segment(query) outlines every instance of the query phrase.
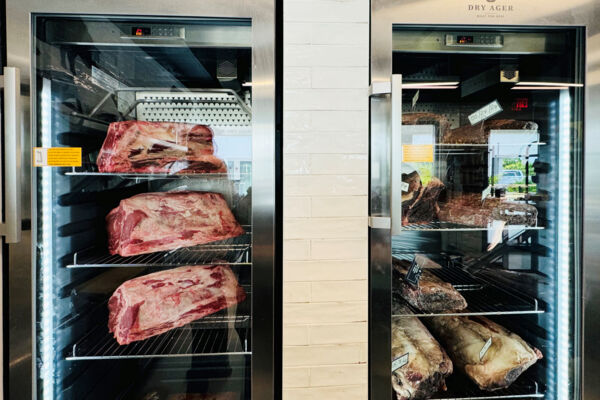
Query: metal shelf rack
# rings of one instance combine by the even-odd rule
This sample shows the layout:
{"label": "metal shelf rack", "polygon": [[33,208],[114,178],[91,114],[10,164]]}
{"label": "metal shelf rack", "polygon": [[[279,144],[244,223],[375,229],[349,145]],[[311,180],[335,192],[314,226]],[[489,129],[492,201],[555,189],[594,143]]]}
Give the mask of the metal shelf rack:
{"label": "metal shelf rack", "polygon": [[177,357],[238,355],[247,356],[251,355],[250,346],[250,337],[249,316],[236,316],[226,320],[221,319],[220,323],[230,324],[229,328],[210,326],[216,322],[206,318],[187,325],[147,339],[120,346],[104,325],[93,330],[70,347],[65,356],[66,360],[72,361],[83,360],[97,360],[135,358]]}
{"label": "metal shelf rack", "polygon": [[[450,265],[440,269],[427,269],[444,281],[453,285],[467,301],[468,309],[451,313],[425,313],[409,305],[396,292],[394,296],[395,301],[403,303],[412,310],[412,314],[395,314],[394,317],[424,317],[461,315],[462,316],[477,315],[481,316],[492,315],[522,315],[541,314],[545,312],[543,306],[537,299],[508,291],[481,278],[476,278],[459,267]],[[404,254],[399,257],[409,259],[408,255]]]}
{"label": "metal shelf rack", "polygon": [[[425,224],[410,224],[402,226],[402,230],[407,231],[487,231],[495,229],[491,227],[477,227],[441,221],[433,221]],[[503,230],[512,229],[516,229],[524,231],[527,230],[544,230],[546,227],[538,226],[514,225],[506,225]]]}
{"label": "metal shelf rack", "polygon": [[127,257],[109,254],[106,249],[90,248],[73,253],[73,261],[65,266],[69,268],[112,267],[171,267],[191,265],[227,264],[244,265],[251,266],[251,251],[252,235],[249,231],[250,226],[244,226],[246,233],[237,237],[207,244],[167,251],[158,252]]}
{"label": "metal shelf rack", "polygon": [[478,388],[464,376],[455,373],[446,380],[448,391],[444,392],[439,392],[431,398],[434,400],[480,400],[505,399],[533,399],[544,398],[544,394],[536,381],[527,377],[521,377],[508,388],[489,392],[483,391]]}

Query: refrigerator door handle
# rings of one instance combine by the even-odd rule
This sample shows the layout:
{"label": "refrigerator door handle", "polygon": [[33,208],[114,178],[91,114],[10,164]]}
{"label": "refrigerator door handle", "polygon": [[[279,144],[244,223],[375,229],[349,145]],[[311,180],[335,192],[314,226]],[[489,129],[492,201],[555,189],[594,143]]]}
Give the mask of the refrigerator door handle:
{"label": "refrigerator door handle", "polygon": [[5,237],[6,243],[18,243],[21,239],[21,170],[22,166],[21,153],[21,138],[20,79],[20,69],[13,67],[4,67],[2,78],[2,85],[4,89],[4,164],[0,158],[0,169],[4,167],[5,184],[4,193],[5,204],[4,210],[5,220],[0,226],[0,235]]}
{"label": "refrigerator door handle", "polygon": [[391,234],[396,235],[400,233],[402,226],[402,143],[402,75],[398,74],[393,74],[391,81],[391,175],[391,204],[390,208],[391,218]]}

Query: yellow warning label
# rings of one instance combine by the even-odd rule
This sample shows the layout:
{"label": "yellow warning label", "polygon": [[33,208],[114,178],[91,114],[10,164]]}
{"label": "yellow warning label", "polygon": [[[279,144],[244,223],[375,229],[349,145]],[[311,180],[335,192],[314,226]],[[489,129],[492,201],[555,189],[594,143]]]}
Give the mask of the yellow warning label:
{"label": "yellow warning label", "polygon": [[80,167],[82,164],[82,149],[78,147],[57,147],[47,148],[35,147],[33,150],[33,163],[35,167],[42,167],[46,166],[53,167]]}
{"label": "yellow warning label", "polygon": [[403,145],[403,162],[433,162],[433,156],[434,152],[433,145]]}

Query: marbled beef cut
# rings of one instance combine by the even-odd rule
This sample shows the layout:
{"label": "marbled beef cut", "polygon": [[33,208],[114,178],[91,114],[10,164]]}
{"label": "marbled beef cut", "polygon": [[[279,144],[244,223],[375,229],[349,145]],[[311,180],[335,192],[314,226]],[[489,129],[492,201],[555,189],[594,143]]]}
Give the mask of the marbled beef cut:
{"label": "marbled beef cut", "polygon": [[141,194],[122,200],[117,208],[113,209],[106,218],[107,224],[109,253],[129,256],[186,247],[222,240],[243,234],[244,230],[236,220],[222,195],[217,193],[201,192],[160,192]]}
{"label": "marbled beef cut", "polygon": [[419,191],[416,197],[408,201],[403,201],[402,206],[402,225],[419,224],[425,224],[437,219],[439,209],[437,201],[441,193],[445,188],[445,185],[438,179],[434,177],[428,184]]}
{"label": "marbled beef cut", "polygon": [[225,163],[213,155],[213,133],[209,126],[180,123],[164,122],[124,121],[110,124],[105,141],[98,155],[97,164],[100,172],[141,173],[222,173],[227,171]]}
{"label": "marbled beef cut", "polygon": [[244,300],[246,295],[229,266],[216,265],[218,266],[187,266],[158,272],[132,279],[123,283],[113,294],[108,302],[109,314],[108,326],[118,343],[122,345],[160,334],[229,307]]}
{"label": "marbled beef cut", "polygon": [[[417,317],[411,316],[394,316],[392,320],[392,356],[394,360],[408,354],[408,363],[392,372],[392,384],[397,400],[418,400],[427,399],[440,390],[445,390],[445,378],[453,373],[453,366],[451,361],[444,350]],[[411,315],[410,310],[397,306],[393,313],[398,314]]]}

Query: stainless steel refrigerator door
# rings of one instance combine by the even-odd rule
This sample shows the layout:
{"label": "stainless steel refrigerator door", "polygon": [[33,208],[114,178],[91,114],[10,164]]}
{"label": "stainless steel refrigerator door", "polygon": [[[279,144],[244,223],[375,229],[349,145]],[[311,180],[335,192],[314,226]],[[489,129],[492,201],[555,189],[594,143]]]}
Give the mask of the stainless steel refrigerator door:
{"label": "stainless steel refrigerator door", "polygon": [[[576,334],[580,339],[578,354],[582,360],[575,360],[576,392],[580,398],[593,399],[600,397],[600,382],[594,375],[599,366],[600,350],[597,345],[600,338],[599,325],[595,315],[600,307],[600,250],[597,245],[600,234],[600,188],[600,173],[594,164],[600,155],[598,145],[599,140],[595,132],[600,126],[600,6],[599,2],[581,0],[569,2],[535,0],[525,2],[514,0],[499,1],[465,0],[438,0],[424,1],[402,0],[372,0],[371,8],[371,86],[389,83],[392,75],[392,28],[393,24],[428,25],[482,25],[493,29],[494,25],[515,26],[586,26],[586,60],[584,165],[583,229],[576,238],[578,247],[582,248],[582,258],[575,260],[576,269],[574,273],[582,292],[581,296],[572,299],[577,308],[582,307],[577,325],[580,329]],[[383,253],[390,253],[389,243],[383,241],[378,245],[373,244],[372,236],[371,251],[371,268],[386,257]],[[381,112],[376,115],[372,113],[371,130],[381,125]],[[377,389],[371,380],[371,398],[389,398],[390,389],[386,389],[385,397],[378,397]],[[388,217],[391,209],[378,210]],[[378,313],[377,319],[389,317]]]}
{"label": "stainless steel refrigerator door", "polygon": [[[6,2],[7,65],[20,68],[22,86],[29,87],[31,82],[32,32],[32,14],[82,14],[128,16],[243,18],[252,18],[253,126],[252,142],[255,149],[253,163],[253,289],[253,353],[262,356],[252,357],[252,397],[258,399],[274,398],[274,341],[273,333],[275,329],[273,317],[274,301],[272,293],[274,283],[273,276],[275,261],[275,182],[275,114],[276,110],[275,79],[275,2],[268,0],[245,1],[239,0],[224,2],[217,0],[168,2],[152,0],[148,1],[74,1],[10,0]],[[20,263],[22,267],[31,269],[31,265],[35,265],[35,243],[31,243],[32,260]],[[26,157],[22,169],[32,171],[32,182],[36,182],[36,172]],[[35,104],[31,104],[31,113],[26,116],[23,126],[30,126],[30,120],[36,116]],[[36,237],[36,210],[31,211],[32,236]],[[30,289],[36,285],[35,276],[30,269],[33,283],[28,288],[30,303],[34,296]],[[31,321],[33,330],[26,334],[22,332],[17,333],[30,339],[35,333],[35,321]],[[25,289],[18,279],[18,274],[11,274],[15,287]],[[36,204],[36,194],[33,190],[31,204]],[[26,137],[37,137],[32,128],[31,136],[28,131]],[[35,372],[35,357],[31,368]],[[32,192],[29,186],[24,193]],[[35,341],[32,349],[35,355]],[[35,387],[35,375],[32,382]],[[30,143],[28,139],[22,143]]]}

